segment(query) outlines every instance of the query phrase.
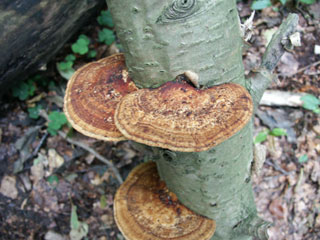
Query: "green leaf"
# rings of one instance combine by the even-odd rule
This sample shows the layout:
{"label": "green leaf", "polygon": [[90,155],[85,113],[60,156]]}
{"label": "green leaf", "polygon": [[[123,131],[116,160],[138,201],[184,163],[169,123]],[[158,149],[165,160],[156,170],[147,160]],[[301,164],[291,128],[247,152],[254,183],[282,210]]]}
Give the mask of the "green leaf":
{"label": "green leaf", "polygon": [[101,11],[100,17],[99,15],[97,18],[97,20],[100,25],[105,26],[112,28],[114,27],[114,24],[111,16],[110,11],[106,10],[108,11]]}
{"label": "green leaf", "polygon": [[254,141],[255,144],[264,142],[267,138],[269,131],[262,131],[260,132],[259,132]]}
{"label": "green leaf", "polygon": [[87,45],[87,47],[90,43],[90,38],[85,35],[86,34],[81,34],[78,38],[78,40],[81,40],[79,39],[84,40],[85,45]]}
{"label": "green leaf", "polygon": [[76,210],[77,212],[77,206],[72,205],[72,209],[71,216],[70,225],[72,229],[78,229],[80,224],[79,223],[77,214]]}
{"label": "green leaf", "polygon": [[280,0],[281,4],[284,5],[285,5],[287,0]]}
{"label": "green leaf", "polygon": [[67,123],[67,121],[66,117],[63,113],[55,111],[54,111],[50,113],[48,117],[49,117],[48,129],[47,129],[50,134],[52,135],[56,135],[58,130],[62,128],[63,125]]}
{"label": "green leaf", "polygon": [[90,50],[88,53],[88,57],[91,58],[95,58],[97,54],[97,51],[95,50]]}
{"label": "green leaf", "polygon": [[42,108],[42,107],[41,105],[37,105],[37,106],[30,108],[28,108],[29,117],[33,119],[38,119],[39,117],[39,112]]}
{"label": "green leaf", "polygon": [[69,70],[72,69],[73,63],[72,61],[66,61],[62,62],[59,62],[57,66],[58,68],[58,70],[63,71]]}
{"label": "green leaf", "polygon": [[107,206],[107,201],[105,195],[102,195],[100,198],[100,208],[103,209]]}
{"label": "green leaf", "polygon": [[253,2],[251,6],[251,9],[256,10],[261,10],[268,7],[272,6],[272,4],[270,0],[257,0],[253,1]]}
{"label": "green leaf", "polygon": [[19,99],[19,100],[23,101],[27,99],[28,97],[33,96],[36,89],[34,82],[32,79],[30,79],[25,82],[22,82],[12,88],[12,93],[14,97],[18,97]]}
{"label": "green leaf", "polygon": [[71,48],[74,53],[79,53],[83,51],[81,51],[82,47],[75,43],[71,45]]}
{"label": "green leaf", "polygon": [[307,94],[303,96],[302,95],[301,99],[303,103],[303,108],[307,109],[308,110],[314,111],[318,109],[320,104],[320,100],[315,96],[311,94]]}
{"label": "green leaf", "polygon": [[57,175],[52,175],[48,177],[47,180],[51,185],[59,183],[59,179]]}
{"label": "green leaf", "polygon": [[46,77],[39,74],[34,75],[31,79],[30,77],[29,82],[30,80],[33,84],[36,83],[36,85],[34,86],[36,86],[40,85],[44,87],[48,85],[48,79]]}
{"label": "green leaf", "polygon": [[54,81],[50,81],[48,85],[49,90],[51,91],[55,91],[55,90],[57,87]]}
{"label": "green leaf", "polygon": [[57,129],[57,130],[61,128],[63,125],[67,123],[67,120],[65,115],[63,115],[65,114],[60,112],[54,111],[50,113],[49,116],[48,115],[50,121],[49,124],[53,129]]}
{"label": "green leaf", "polygon": [[72,46],[71,47],[73,52],[82,55],[86,54],[89,50],[88,46],[90,41],[88,43],[88,40],[84,37],[80,38],[80,36],[77,41],[75,42],[77,43],[72,44]]}
{"label": "green leaf", "polygon": [[275,129],[271,129],[273,130],[269,132],[269,135],[278,137],[281,136],[286,136],[287,134],[286,129],[280,128],[273,128]]}
{"label": "green leaf", "polygon": [[297,0],[300,2],[306,4],[312,4],[316,2],[316,0]]}
{"label": "green leaf", "polygon": [[[65,67],[67,68],[62,67],[61,69],[60,63],[57,63],[57,69],[59,73],[61,76],[62,77],[67,80],[69,80],[74,73],[76,71],[71,67],[72,68]],[[49,90],[50,88],[50,83],[49,85]],[[52,83],[54,82],[49,82]],[[55,87],[54,85],[53,87]]]}
{"label": "green leaf", "polygon": [[72,47],[72,51],[75,53],[79,53],[77,54],[83,55],[87,53],[89,49],[86,45],[76,44],[72,44],[71,49]]}
{"label": "green leaf", "polygon": [[49,128],[47,130],[50,135],[52,136],[56,136],[57,134],[57,130]]}
{"label": "green leaf", "polygon": [[98,38],[100,42],[104,42],[107,45],[111,45],[115,40],[115,36],[112,30],[111,30],[104,28],[103,30],[98,33]]}
{"label": "green leaf", "polygon": [[59,73],[64,79],[69,80],[74,73],[75,71],[73,68],[65,71],[59,71]]}
{"label": "green leaf", "polygon": [[76,56],[73,54],[69,54],[65,57],[65,61],[71,61],[72,62],[76,60]]}
{"label": "green leaf", "polygon": [[28,92],[28,96],[30,96],[30,97],[34,95],[36,89],[35,85],[33,81],[28,81],[28,87],[29,85]]}
{"label": "green leaf", "polygon": [[22,101],[27,99],[29,95],[28,86],[27,84],[23,82],[16,86],[12,88],[12,93],[14,97],[18,97],[20,101],[21,99]]}
{"label": "green leaf", "polygon": [[320,114],[320,108],[317,108],[313,110],[314,113],[319,114]]}
{"label": "green leaf", "polygon": [[71,230],[69,234],[70,240],[78,240],[85,239],[88,233],[89,229],[89,227],[87,223],[79,221],[78,218],[76,210],[77,210],[76,206],[73,206],[72,204],[72,209],[70,221]]}
{"label": "green leaf", "polygon": [[308,161],[308,157],[305,153],[304,155],[300,156],[298,160],[300,164],[301,162],[301,164],[307,162]]}

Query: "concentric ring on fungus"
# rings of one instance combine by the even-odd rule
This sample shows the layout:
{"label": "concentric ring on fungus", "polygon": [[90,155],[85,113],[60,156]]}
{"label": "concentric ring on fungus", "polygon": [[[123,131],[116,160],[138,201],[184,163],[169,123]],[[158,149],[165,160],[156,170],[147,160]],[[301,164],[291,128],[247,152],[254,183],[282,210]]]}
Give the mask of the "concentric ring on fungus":
{"label": "concentric ring on fungus", "polygon": [[109,57],[87,64],[76,71],[68,82],[64,102],[64,111],[70,123],[76,130],[87,136],[107,141],[117,141],[125,139],[115,126],[114,121],[114,115],[117,104],[124,95],[138,89],[128,75],[123,54],[116,54]]}
{"label": "concentric ring on fungus", "polygon": [[151,146],[159,147],[182,152],[197,152],[207,150],[226,140],[245,126],[249,121],[252,115],[253,107],[251,96],[245,88],[237,84],[231,83],[224,84],[205,89],[197,89],[186,83],[178,82],[168,82],[158,88],[154,89],[140,89],[125,96],[118,105],[115,115],[115,124],[122,134],[128,139]]}
{"label": "concentric ring on fungus", "polygon": [[181,204],[174,193],[168,191],[164,182],[160,180],[155,162],[148,162],[140,165],[133,169],[124,183],[120,187],[115,195],[114,204],[114,212],[115,220],[121,232],[127,240],[194,240],[209,240],[213,236],[215,229],[215,221],[199,215],[193,212]]}

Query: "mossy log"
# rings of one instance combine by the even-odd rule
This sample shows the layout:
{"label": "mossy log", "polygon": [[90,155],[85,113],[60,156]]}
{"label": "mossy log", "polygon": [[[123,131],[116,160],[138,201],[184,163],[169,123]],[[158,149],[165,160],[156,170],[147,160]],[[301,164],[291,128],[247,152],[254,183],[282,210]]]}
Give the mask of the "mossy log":
{"label": "mossy log", "polygon": [[49,61],[71,36],[87,22],[91,17],[96,15],[105,4],[105,0],[80,0],[76,1],[70,0],[60,0],[56,1],[42,0],[1,0],[0,5],[0,95],[10,86],[18,81],[23,80]]}

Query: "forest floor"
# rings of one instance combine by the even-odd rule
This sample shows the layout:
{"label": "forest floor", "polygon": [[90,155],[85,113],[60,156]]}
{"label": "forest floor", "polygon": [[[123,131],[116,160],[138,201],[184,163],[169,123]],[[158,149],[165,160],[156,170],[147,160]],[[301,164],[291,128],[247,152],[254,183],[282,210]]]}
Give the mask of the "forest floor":
{"label": "forest floor", "polygon": [[[16,94],[9,92],[0,107],[0,239],[39,239],[56,240],[71,239],[123,239],[113,220],[113,197],[119,185],[113,173],[102,161],[109,161],[117,167],[124,180],[132,168],[143,161],[143,155],[134,149],[130,140],[116,143],[99,141],[82,135],[72,130],[65,123],[64,117],[57,113],[62,111],[64,90],[67,82],[62,76],[68,75],[68,70],[61,74],[57,69],[56,64],[65,61],[67,55],[72,54],[71,45],[76,42],[80,34],[85,34],[90,40],[89,46],[92,56],[75,54],[73,68],[77,69],[86,63],[109,55],[118,51],[119,44],[106,45],[99,40],[102,27],[95,19],[68,42],[52,62],[51,62],[34,77],[29,79]],[[255,136],[259,136],[255,144],[267,147],[267,157],[260,174],[253,177],[253,185],[258,211],[262,218],[275,224],[270,230],[270,240],[299,240],[320,239],[320,123],[319,119],[320,115],[300,105],[291,108],[286,101],[282,107],[273,102],[271,106],[261,105],[255,117]],[[320,44],[320,2],[313,5],[290,9],[278,5],[278,10],[270,7],[256,13],[254,20],[253,35],[244,52],[244,62],[247,73],[259,65],[267,40],[278,27],[290,10],[298,13],[300,18],[298,30],[301,35],[302,46],[286,53],[282,58],[275,72],[276,79],[269,89],[298,94],[320,95],[320,53],[315,52],[315,46]],[[252,11],[248,2],[244,1],[238,4],[241,20],[248,19]],[[98,160],[96,153],[105,158]],[[278,129],[278,133],[272,134],[273,129]]]}

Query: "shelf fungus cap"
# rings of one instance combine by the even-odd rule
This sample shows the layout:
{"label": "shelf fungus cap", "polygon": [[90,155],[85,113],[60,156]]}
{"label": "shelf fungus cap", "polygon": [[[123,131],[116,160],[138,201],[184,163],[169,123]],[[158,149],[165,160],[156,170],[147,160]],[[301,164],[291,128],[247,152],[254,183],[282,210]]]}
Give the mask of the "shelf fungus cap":
{"label": "shelf fungus cap", "polygon": [[107,141],[117,141],[125,139],[115,126],[114,121],[114,115],[117,104],[123,96],[137,89],[133,81],[129,78],[123,54],[116,54],[109,57],[87,64],[76,71],[68,82],[64,102],[64,111],[73,128],[85,135],[95,138]]}
{"label": "shelf fungus cap", "polygon": [[114,201],[114,212],[115,220],[121,232],[127,240],[161,240],[165,239],[180,240],[207,240],[211,238],[215,230],[215,221],[199,215],[193,212],[181,204],[174,193],[169,192],[164,183],[157,173],[156,163],[152,162],[148,162],[137,166],[129,175],[125,182],[121,185],[116,194]]}
{"label": "shelf fungus cap", "polygon": [[183,152],[197,152],[207,150],[226,140],[245,126],[250,120],[253,110],[253,105],[251,97],[247,90],[243,87],[237,84],[231,83],[224,84],[205,89],[197,89],[187,83],[179,82],[168,82],[158,88],[154,89],[141,89],[126,96],[119,102],[115,115],[115,121],[116,125],[126,138],[148,145]]}

